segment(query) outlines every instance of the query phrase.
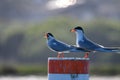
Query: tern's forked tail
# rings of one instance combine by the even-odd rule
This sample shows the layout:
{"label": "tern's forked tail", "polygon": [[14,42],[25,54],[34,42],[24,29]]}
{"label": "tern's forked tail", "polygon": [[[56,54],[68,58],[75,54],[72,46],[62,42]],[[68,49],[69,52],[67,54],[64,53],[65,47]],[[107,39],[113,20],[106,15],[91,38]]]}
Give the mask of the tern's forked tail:
{"label": "tern's forked tail", "polygon": [[120,53],[120,47],[105,47],[103,48],[97,49],[97,51],[104,52],[109,52]]}

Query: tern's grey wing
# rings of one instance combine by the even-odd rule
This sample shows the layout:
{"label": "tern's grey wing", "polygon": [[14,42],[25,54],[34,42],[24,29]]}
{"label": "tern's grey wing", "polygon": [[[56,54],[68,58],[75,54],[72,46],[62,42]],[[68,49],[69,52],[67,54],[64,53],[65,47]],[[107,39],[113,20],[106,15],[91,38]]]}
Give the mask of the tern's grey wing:
{"label": "tern's grey wing", "polygon": [[90,50],[93,50],[101,52],[113,52],[120,53],[120,48],[110,47],[105,47],[101,45],[98,44],[86,39],[84,44],[82,45],[85,47]]}
{"label": "tern's grey wing", "polygon": [[90,40],[85,38],[84,41],[79,41],[79,43],[80,47],[90,50],[96,50],[97,48],[101,48],[102,46]]}
{"label": "tern's grey wing", "polygon": [[49,40],[48,44],[50,48],[54,50],[59,52],[71,50],[70,49],[73,47],[69,45],[57,40],[54,39],[50,41]]}

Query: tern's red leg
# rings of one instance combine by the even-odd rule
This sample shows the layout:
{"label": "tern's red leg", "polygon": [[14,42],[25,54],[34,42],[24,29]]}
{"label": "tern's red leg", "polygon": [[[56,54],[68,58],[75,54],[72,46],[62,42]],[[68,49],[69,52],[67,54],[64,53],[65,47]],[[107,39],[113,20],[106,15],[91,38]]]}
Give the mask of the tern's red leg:
{"label": "tern's red leg", "polygon": [[60,53],[58,53],[57,58],[60,58],[61,54],[60,56]]}
{"label": "tern's red leg", "polygon": [[86,52],[84,56],[84,58],[88,58],[89,56],[89,52]]}
{"label": "tern's red leg", "polygon": [[64,54],[63,52],[61,57],[64,58]]}

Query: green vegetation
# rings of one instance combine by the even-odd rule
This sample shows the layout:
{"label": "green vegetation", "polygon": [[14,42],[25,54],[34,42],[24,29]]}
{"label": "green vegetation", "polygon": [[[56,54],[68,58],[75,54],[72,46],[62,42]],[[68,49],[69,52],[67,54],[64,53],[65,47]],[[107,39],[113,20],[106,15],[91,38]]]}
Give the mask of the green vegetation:
{"label": "green vegetation", "polygon": [[111,75],[109,76],[114,75],[120,75],[120,65],[98,65],[100,66],[96,65],[98,66],[91,66],[90,69],[90,75],[98,75],[105,76],[106,75],[108,76]]}
{"label": "green vegetation", "polygon": [[36,65],[34,66],[20,66],[16,69],[18,69],[18,73],[22,75],[26,75],[27,73],[27,75],[31,74],[42,75],[47,75],[47,66],[45,66],[41,65],[43,66],[39,65],[38,66]]}
{"label": "green vegetation", "polygon": [[38,75],[47,75],[47,66],[39,65],[18,65],[20,66],[16,65],[18,66],[12,66],[14,67],[9,66],[5,66],[0,68],[0,75],[33,75],[31,74]]}
{"label": "green vegetation", "polygon": [[[23,24],[15,23],[11,25],[6,25],[6,27],[2,27],[4,26],[0,25],[0,65],[4,66],[5,65],[10,65],[16,63],[16,64],[20,64],[22,65],[12,67],[14,70],[15,68],[15,73],[23,75],[30,74],[47,74],[47,58],[50,56],[56,56],[57,54],[49,50],[47,47],[45,39],[43,37],[45,32],[52,32],[55,37],[56,38],[65,42],[69,44],[75,45],[75,34],[69,32],[70,29],[78,25],[83,26],[83,27],[85,30],[85,34],[92,40],[100,44],[102,44],[105,46],[110,47],[114,46],[119,47],[120,45],[120,23],[119,21],[105,20],[107,19],[102,20],[102,19],[90,21],[91,22],[82,22],[78,20],[67,18],[69,19],[60,18],[58,17],[51,20],[49,20],[39,23],[35,23]],[[91,74],[110,75],[119,75],[120,73],[120,67],[119,63],[120,59],[120,55],[119,54],[115,54],[109,53],[108,54],[104,53],[97,53],[93,54],[90,54],[91,62],[95,64],[92,66],[91,67],[91,71],[90,69]],[[84,54],[80,53],[76,54],[65,54],[65,56],[73,56],[78,57]],[[4,67],[0,67],[0,74],[3,74],[4,71],[3,70]],[[34,64],[32,65],[27,65],[29,64]],[[36,64],[41,64],[39,65],[34,65]],[[106,67],[103,67],[103,63],[104,65]],[[117,65],[118,66],[113,66],[113,65]],[[95,66],[99,64],[99,66]],[[6,70],[8,68],[7,66]],[[111,65],[106,65],[109,64]]]}

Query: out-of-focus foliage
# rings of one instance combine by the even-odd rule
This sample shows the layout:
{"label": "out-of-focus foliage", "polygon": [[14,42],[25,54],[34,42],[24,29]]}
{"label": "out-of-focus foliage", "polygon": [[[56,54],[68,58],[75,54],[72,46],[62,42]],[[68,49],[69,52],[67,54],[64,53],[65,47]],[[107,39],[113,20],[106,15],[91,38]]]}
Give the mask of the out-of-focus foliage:
{"label": "out-of-focus foliage", "polygon": [[90,69],[89,73],[90,71],[90,75],[98,75],[105,76],[105,75],[109,76],[113,75],[111,76],[118,75],[120,74],[120,65],[99,65],[93,66],[91,65]]}
{"label": "out-of-focus foliage", "polygon": [[18,64],[20,65],[8,66],[0,66],[0,75],[32,75],[30,74],[39,75],[47,75],[47,66],[43,65],[34,65],[36,64],[32,65],[27,65],[29,64],[25,65],[21,64],[23,65]]}
{"label": "out-of-focus foliage", "polygon": [[[72,19],[71,18],[65,19],[62,17],[56,17],[58,18],[54,18],[51,20],[44,21],[40,23],[35,24],[35,23],[24,24],[20,25],[18,22],[8,26],[13,26],[11,27],[7,27],[3,28],[1,24],[0,35],[0,64],[2,65],[25,64],[30,64],[34,63],[38,65],[38,64],[45,65],[47,64],[47,58],[50,56],[54,56],[58,55],[56,53],[49,50],[46,44],[46,39],[44,39],[44,33],[47,32],[51,32],[55,37],[55,38],[72,45],[75,45],[75,34],[70,32],[69,30],[74,27],[79,25],[83,27],[88,38],[98,43],[108,47],[119,47],[120,45],[120,36],[119,38],[120,32],[120,25],[119,21],[112,21],[104,19],[105,20],[98,19],[100,20],[93,20],[89,22],[83,22],[78,20]],[[93,66],[99,64],[106,64],[104,65],[111,64],[119,64],[120,59],[120,55],[119,54],[111,53],[98,53],[98,52],[94,54],[90,54],[91,63]],[[65,54],[65,56],[72,56],[79,57],[83,56],[83,53],[77,53],[73,54],[71,53],[69,54]]]}

